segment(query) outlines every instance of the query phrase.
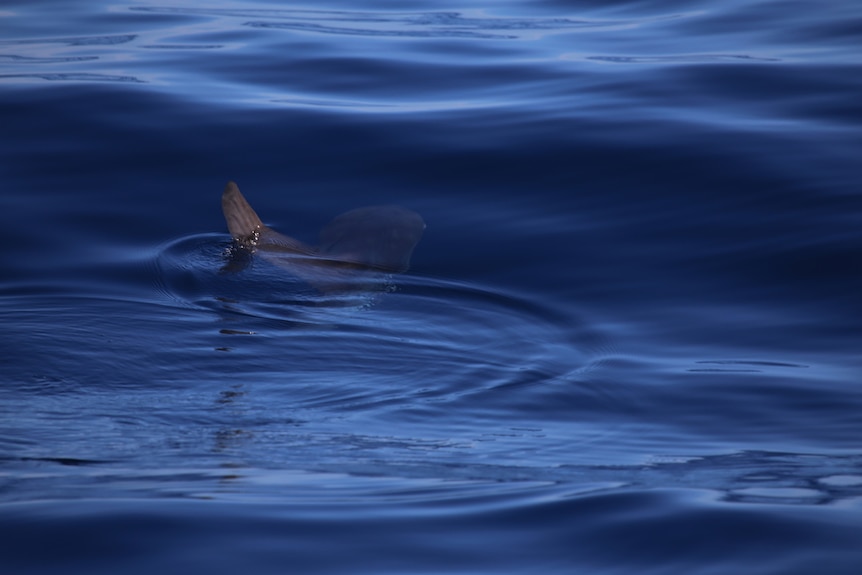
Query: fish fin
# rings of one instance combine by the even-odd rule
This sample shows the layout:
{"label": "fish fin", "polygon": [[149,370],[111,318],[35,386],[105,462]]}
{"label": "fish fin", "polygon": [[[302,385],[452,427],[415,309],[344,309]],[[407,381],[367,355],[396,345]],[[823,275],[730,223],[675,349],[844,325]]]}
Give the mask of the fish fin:
{"label": "fish fin", "polygon": [[261,220],[245,199],[235,182],[231,181],[226,184],[222,197],[222,208],[228,228],[233,238],[242,243],[254,243],[260,230],[265,227]]}
{"label": "fish fin", "polygon": [[235,241],[245,248],[253,250],[259,249],[271,252],[297,253],[307,255],[312,255],[316,253],[315,249],[295,239],[277,232],[264,225],[256,213],[251,207],[234,182],[230,181],[225,187],[222,197],[222,206],[225,218],[230,232]]}
{"label": "fish fin", "polygon": [[418,214],[408,209],[396,206],[372,206],[352,210],[337,217],[322,230],[320,253],[332,259],[355,263],[363,266],[391,272],[402,272],[407,270],[413,250],[419,241],[425,228],[425,222]]}

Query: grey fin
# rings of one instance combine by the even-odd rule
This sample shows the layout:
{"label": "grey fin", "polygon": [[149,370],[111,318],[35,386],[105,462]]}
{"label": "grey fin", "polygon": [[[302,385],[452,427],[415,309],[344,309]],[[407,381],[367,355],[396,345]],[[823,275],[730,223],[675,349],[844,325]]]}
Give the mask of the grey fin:
{"label": "grey fin", "polygon": [[234,182],[230,181],[225,187],[222,197],[222,208],[228,228],[233,238],[240,244],[248,248],[256,248],[267,251],[310,254],[315,251],[301,242],[290,237],[281,234],[264,225],[256,213],[251,207]]}
{"label": "grey fin", "polygon": [[319,253],[323,256],[331,259],[350,262],[369,267],[392,272],[404,272],[409,266],[410,258],[425,229],[425,223],[419,214],[402,207],[389,205],[366,207],[352,210],[335,218],[321,231]]}
{"label": "grey fin", "polygon": [[260,219],[248,203],[234,182],[230,181],[226,185],[222,197],[222,207],[229,231],[234,239],[242,243],[247,243],[254,238],[264,226]]}

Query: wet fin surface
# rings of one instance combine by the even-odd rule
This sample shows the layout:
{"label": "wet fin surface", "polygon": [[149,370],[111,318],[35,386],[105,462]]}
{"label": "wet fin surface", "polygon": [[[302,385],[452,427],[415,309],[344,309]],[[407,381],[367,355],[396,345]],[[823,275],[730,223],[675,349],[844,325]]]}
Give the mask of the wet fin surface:
{"label": "wet fin surface", "polygon": [[264,225],[256,213],[242,194],[235,182],[231,181],[226,186],[222,195],[222,208],[228,228],[233,238],[242,245],[247,247],[294,253],[313,254],[314,250],[303,243],[278,233]]}
{"label": "wet fin surface", "polygon": [[222,207],[229,231],[234,238],[241,242],[257,234],[260,229],[264,227],[263,223],[241,193],[237,185],[232,181],[227,183],[222,195]]}

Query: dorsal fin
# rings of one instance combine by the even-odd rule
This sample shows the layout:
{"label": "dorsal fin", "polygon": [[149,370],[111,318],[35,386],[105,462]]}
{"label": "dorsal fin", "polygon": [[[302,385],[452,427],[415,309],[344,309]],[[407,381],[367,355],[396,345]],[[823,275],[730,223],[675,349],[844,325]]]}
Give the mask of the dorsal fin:
{"label": "dorsal fin", "polygon": [[242,242],[247,242],[257,234],[265,227],[258,216],[245,199],[235,182],[231,181],[226,184],[222,197],[222,207],[229,231],[235,240]]}
{"label": "dorsal fin", "polygon": [[307,255],[314,255],[317,251],[298,240],[279,233],[264,225],[242,194],[235,182],[231,181],[225,187],[222,197],[222,206],[225,218],[230,232],[235,241],[247,248],[254,249],[263,249],[274,252],[297,253]]}

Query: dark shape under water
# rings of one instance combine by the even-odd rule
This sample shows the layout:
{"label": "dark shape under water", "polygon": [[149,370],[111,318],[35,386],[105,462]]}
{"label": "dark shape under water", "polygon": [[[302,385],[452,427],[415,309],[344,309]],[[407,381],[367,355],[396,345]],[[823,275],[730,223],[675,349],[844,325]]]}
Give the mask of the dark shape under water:
{"label": "dark shape under water", "polygon": [[249,254],[258,253],[267,260],[287,270],[316,288],[325,292],[358,287],[359,270],[375,271],[385,273],[403,272],[408,269],[411,255],[425,228],[424,220],[416,212],[397,206],[374,206],[355,209],[336,217],[320,232],[320,246],[311,246],[291,237],[279,233],[264,225],[234,182],[229,182],[223,191],[222,206],[229,231],[240,249],[226,268],[230,271],[243,267],[243,260],[247,263]]}

